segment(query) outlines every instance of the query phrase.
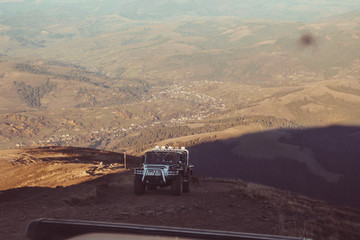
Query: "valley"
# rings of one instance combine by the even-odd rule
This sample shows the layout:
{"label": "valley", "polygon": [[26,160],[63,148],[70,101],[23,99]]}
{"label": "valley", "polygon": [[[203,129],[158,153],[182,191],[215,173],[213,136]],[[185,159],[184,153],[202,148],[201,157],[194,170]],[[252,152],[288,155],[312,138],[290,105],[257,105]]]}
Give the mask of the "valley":
{"label": "valley", "polygon": [[[229,82],[203,80],[199,81],[158,82],[104,77],[79,68],[49,65],[44,63],[32,64],[19,64],[17,59],[2,57],[1,67],[8,70],[2,79],[2,95],[5,100],[0,103],[2,126],[0,139],[3,147],[27,147],[56,145],[89,147],[119,151],[128,151],[138,154],[147,147],[151,147],[158,141],[189,135],[194,136],[207,132],[217,132],[233,126],[257,122],[264,128],[301,128],[334,124],[356,125],[360,116],[358,105],[360,101],[360,82],[350,73],[345,79],[337,76],[330,79],[290,86],[263,86]],[[148,132],[157,133],[158,137],[146,137],[142,143],[133,141],[139,134],[145,136]],[[45,92],[39,95],[40,90]]]}

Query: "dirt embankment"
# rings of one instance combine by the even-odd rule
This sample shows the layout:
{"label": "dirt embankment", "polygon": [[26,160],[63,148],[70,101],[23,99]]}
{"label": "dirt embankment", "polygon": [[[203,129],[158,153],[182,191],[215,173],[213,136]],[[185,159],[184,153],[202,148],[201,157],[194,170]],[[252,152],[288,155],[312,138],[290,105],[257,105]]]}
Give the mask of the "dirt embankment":
{"label": "dirt embankment", "polygon": [[[68,147],[43,147],[41,148],[15,149],[0,150],[0,190],[4,190],[13,188],[33,186],[40,187],[46,187],[69,186],[97,178],[106,174],[125,170],[124,161],[124,154],[93,149]],[[127,156],[128,167],[132,167],[140,162],[141,158]]]}
{"label": "dirt embankment", "polygon": [[[94,179],[64,187],[26,187],[16,188],[0,191],[0,239],[25,239],[24,234],[26,225],[33,219],[44,217],[104,221],[170,226],[236,231],[310,237],[314,239],[360,239],[360,211],[354,209],[332,205],[327,203],[310,199],[286,192],[267,187],[246,182],[214,179],[199,179],[192,186],[192,192],[179,197],[173,196],[167,188],[147,192],[142,196],[138,196],[133,193],[132,171],[118,171],[111,173],[92,176]],[[57,163],[64,167],[69,163]],[[44,181],[50,176],[45,174]],[[37,163],[30,163],[25,166]]]}

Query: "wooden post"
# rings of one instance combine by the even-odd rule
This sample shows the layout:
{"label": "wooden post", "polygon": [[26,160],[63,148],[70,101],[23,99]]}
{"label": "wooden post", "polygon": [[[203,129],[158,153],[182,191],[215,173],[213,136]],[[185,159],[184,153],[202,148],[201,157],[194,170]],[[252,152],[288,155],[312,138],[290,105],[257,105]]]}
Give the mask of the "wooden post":
{"label": "wooden post", "polygon": [[126,152],[124,152],[124,168],[126,169],[127,168],[126,163]]}

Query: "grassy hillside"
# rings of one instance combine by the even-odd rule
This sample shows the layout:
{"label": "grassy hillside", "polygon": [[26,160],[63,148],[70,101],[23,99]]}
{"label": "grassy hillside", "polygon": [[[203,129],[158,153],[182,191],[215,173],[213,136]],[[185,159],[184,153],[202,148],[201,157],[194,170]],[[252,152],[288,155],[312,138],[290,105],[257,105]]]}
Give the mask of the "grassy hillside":
{"label": "grassy hillside", "polygon": [[[127,149],[138,153],[159,141],[191,135],[196,139],[198,134],[217,132],[236,126],[243,126],[256,122],[267,128],[282,127],[293,128],[332,124],[357,124],[360,114],[358,106],[360,99],[360,84],[356,76],[358,72],[358,65],[354,63],[330,80],[310,82],[305,81],[295,85],[266,86],[233,82],[204,80],[188,81],[146,80],[107,76],[100,72],[92,72],[80,66],[44,60],[27,60],[3,56],[0,63],[1,75],[1,101],[0,106],[1,130],[1,147],[56,145],[90,146],[96,148],[115,150]],[[199,124],[198,127],[188,128],[188,123]]]}

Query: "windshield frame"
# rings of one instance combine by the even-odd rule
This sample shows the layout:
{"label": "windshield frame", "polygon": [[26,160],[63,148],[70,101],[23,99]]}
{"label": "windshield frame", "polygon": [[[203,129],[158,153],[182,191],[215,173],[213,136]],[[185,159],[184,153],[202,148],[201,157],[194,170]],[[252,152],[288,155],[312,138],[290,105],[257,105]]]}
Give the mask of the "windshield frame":
{"label": "windshield frame", "polygon": [[[145,155],[144,164],[154,164],[165,165],[178,164],[181,160],[181,154],[174,152],[161,152],[153,151],[151,152],[147,152]],[[150,160],[149,158],[151,155],[152,159]]]}

